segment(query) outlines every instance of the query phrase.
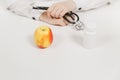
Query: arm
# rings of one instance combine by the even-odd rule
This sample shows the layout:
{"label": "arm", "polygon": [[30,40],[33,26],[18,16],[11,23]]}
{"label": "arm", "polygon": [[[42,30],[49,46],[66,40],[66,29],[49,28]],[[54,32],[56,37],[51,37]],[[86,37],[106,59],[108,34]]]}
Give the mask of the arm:
{"label": "arm", "polygon": [[57,3],[55,3],[52,5],[50,7],[47,11],[49,16],[56,17],[56,18],[61,17],[66,13],[70,11],[76,10],[77,8],[77,11],[85,11],[95,9],[102,6],[110,3],[110,0],[65,0]]}
{"label": "arm", "polygon": [[64,0],[59,2],[58,2],[51,5],[49,9],[47,11],[48,15],[53,17],[58,18],[63,17],[66,13],[75,9],[76,8],[76,4],[75,3],[73,0]]}
{"label": "arm", "polygon": [[16,0],[16,1],[12,3],[12,4],[7,7],[8,10],[18,15],[22,16],[36,20],[39,20],[39,16],[41,15],[43,11],[35,10],[32,9],[32,7],[34,4],[34,2],[29,0]]}

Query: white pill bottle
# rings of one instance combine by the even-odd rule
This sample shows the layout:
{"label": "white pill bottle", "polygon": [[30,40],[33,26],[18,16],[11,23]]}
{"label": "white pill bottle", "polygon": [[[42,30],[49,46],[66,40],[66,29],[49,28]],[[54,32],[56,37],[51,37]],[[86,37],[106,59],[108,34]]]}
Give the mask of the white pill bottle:
{"label": "white pill bottle", "polygon": [[94,23],[87,23],[85,26],[85,28],[83,32],[83,47],[87,49],[92,49],[96,48],[97,39],[95,38],[97,38],[96,31],[96,24]]}

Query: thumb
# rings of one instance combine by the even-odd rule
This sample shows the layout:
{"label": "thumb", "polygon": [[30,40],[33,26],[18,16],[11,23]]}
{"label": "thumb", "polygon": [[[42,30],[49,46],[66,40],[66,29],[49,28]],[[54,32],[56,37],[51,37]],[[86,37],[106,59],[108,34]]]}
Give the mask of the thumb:
{"label": "thumb", "polygon": [[54,25],[61,26],[66,26],[66,23],[62,20],[64,19],[57,19],[54,21]]}

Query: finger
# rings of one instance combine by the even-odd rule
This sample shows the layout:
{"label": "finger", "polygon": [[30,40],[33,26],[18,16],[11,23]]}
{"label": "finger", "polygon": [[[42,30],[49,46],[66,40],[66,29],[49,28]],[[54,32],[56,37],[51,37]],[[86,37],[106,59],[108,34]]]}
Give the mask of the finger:
{"label": "finger", "polygon": [[51,6],[46,10],[49,12],[51,12],[54,8],[56,6],[53,5]]}
{"label": "finger", "polygon": [[62,20],[64,19],[57,19],[54,24],[54,25],[61,26],[66,26],[66,23]]}
{"label": "finger", "polygon": [[51,15],[52,17],[56,17],[56,12],[60,9],[56,7],[57,8],[53,8],[55,9],[51,12]]}
{"label": "finger", "polygon": [[47,16],[53,18],[51,15],[51,13],[54,9],[54,6],[52,6],[48,8],[47,12]]}
{"label": "finger", "polygon": [[64,23],[66,24],[64,25],[68,25],[70,23],[68,22],[62,17],[60,18],[62,18]]}
{"label": "finger", "polygon": [[48,8],[47,12],[49,16],[50,16],[55,7],[53,4],[52,6]]}
{"label": "finger", "polygon": [[60,13],[61,18],[62,17],[67,13],[67,10],[63,9],[65,10],[61,10],[63,11]]}
{"label": "finger", "polygon": [[50,17],[51,17],[50,12],[47,11],[47,16]]}
{"label": "finger", "polygon": [[58,9],[55,14],[56,19],[57,18],[58,18],[62,17],[59,15],[62,13],[63,9]]}
{"label": "finger", "polygon": [[66,25],[70,24],[65,20],[63,20]]}
{"label": "finger", "polygon": [[60,26],[65,26],[67,25],[63,22],[58,22],[60,23],[56,23],[53,25]]}

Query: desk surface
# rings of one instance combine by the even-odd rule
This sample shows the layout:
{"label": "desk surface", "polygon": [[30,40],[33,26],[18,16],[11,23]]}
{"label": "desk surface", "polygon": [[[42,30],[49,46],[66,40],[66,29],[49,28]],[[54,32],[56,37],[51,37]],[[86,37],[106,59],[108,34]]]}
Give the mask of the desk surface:
{"label": "desk surface", "polygon": [[[45,23],[41,22],[35,21],[15,15],[7,11],[0,8],[0,80],[120,80],[120,30],[120,9],[119,11],[120,5],[120,0],[119,2],[113,5],[106,7],[93,11],[81,13],[80,14],[81,19],[85,22],[91,22],[91,21],[97,24],[97,47],[94,49],[85,49],[82,45],[80,40],[81,38],[81,32],[77,32],[75,31],[70,27],[61,27],[49,25]],[[33,39],[33,35],[36,28],[41,25],[48,25],[52,30],[54,35],[54,39],[52,45],[48,48],[44,49],[40,49],[35,46]]]}

